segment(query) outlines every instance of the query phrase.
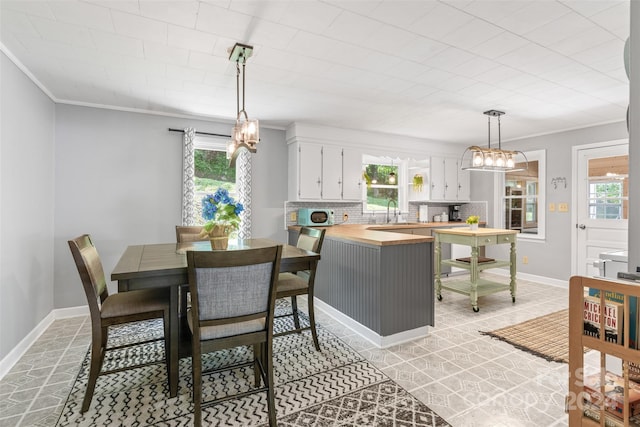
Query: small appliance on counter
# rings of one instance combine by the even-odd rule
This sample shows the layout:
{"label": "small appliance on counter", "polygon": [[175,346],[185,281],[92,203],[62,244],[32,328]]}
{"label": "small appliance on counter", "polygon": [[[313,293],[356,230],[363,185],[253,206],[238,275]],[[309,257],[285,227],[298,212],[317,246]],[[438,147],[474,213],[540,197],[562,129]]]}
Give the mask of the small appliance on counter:
{"label": "small appliance on counter", "polygon": [[303,226],[327,226],[334,225],[334,214],[333,210],[328,209],[316,208],[299,208],[297,216],[297,224]]}
{"label": "small appliance on counter", "polygon": [[462,221],[462,220],[460,212],[461,205],[450,205],[449,208],[449,221]]}

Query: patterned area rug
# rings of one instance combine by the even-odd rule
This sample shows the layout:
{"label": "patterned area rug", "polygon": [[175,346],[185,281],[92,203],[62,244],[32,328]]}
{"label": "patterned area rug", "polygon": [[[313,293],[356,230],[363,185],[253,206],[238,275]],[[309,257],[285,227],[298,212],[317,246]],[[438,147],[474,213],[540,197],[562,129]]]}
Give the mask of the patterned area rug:
{"label": "patterned area rug", "polygon": [[[274,339],[274,370],[276,406],[279,426],[450,426],[442,418],[395,383],[343,342],[318,325],[321,352],[315,351],[310,333],[284,335]],[[160,364],[99,377],[90,409],[84,415],[79,412],[84,395],[88,376],[89,354],[87,355],[56,426],[192,426],[191,359],[185,358],[180,360],[180,377],[178,396],[169,399],[165,364]],[[203,424],[214,426],[267,426],[266,393],[258,393],[243,398],[226,401],[203,411]],[[253,383],[253,368],[242,368],[209,375],[203,378],[203,393],[206,399],[248,389]],[[145,360],[163,360],[164,353],[162,342],[145,345],[116,355],[105,361],[105,369]],[[137,327],[130,326],[114,328],[110,334],[110,346],[162,335],[162,322],[151,321]],[[243,349],[210,353],[203,362],[203,369],[237,363],[251,358],[251,349]],[[276,320],[276,331],[291,328],[290,316]],[[279,311],[288,310],[286,306],[278,306]]]}
{"label": "patterned area rug", "polygon": [[529,353],[543,358],[548,361],[568,363],[568,309],[559,311],[532,319],[519,324],[513,325],[489,332],[480,332],[481,334],[490,336],[501,340]]}

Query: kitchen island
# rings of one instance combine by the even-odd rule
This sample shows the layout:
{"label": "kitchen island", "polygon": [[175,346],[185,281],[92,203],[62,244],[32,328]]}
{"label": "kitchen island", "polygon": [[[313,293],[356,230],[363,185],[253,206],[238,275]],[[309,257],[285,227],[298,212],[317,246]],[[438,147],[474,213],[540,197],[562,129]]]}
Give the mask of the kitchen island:
{"label": "kitchen island", "polygon": [[[357,224],[326,227],[325,237],[315,282],[315,302],[317,308],[326,312],[370,341],[382,348],[427,335],[429,326],[434,326],[434,294],[433,239],[430,232],[434,225],[413,223],[409,224],[377,225]],[[289,244],[296,244],[299,227],[292,225],[289,229]],[[443,223],[433,223],[440,227],[447,226]]]}
{"label": "kitchen island", "polygon": [[[486,228],[471,230],[467,227],[455,229],[435,229],[435,263],[436,271],[435,278],[437,299],[442,300],[441,289],[446,289],[469,296],[473,311],[478,312],[478,297],[498,292],[509,290],[512,298],[512,302],[515,302],[516,294],[516,244],[518,231],[514,230]],[[458,281],[443,285],[441,281],[441,265],[448,265],[469,270],[470,277],[468,281]],[[441,243],[450,243],[471,246],[471,256],[463,259],[442,259]],[[510,244],[510,260],[497,260],[480,257],[480,248],[498,244]],[[510,270],[510,281],[508,285],[485,279],[480,279],[479,274],[481,270],[508,266]]]}

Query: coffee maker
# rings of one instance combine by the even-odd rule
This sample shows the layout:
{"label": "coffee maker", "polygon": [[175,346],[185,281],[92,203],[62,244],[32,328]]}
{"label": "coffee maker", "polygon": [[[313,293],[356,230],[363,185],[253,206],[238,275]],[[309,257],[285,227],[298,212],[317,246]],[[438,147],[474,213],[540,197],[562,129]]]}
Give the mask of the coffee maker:
{"label": "coffee maker", "polygon": [[449,208],[449,221],[462,221],[462,220],[460,212],[461,205],[450,205]]}

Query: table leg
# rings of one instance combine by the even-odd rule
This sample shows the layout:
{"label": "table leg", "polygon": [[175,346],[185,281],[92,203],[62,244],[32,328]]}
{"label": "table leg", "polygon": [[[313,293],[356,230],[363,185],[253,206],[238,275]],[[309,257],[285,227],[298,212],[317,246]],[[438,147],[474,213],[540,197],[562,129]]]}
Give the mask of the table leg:
{"label": "table leg", "polygon": [[515,241],[510,244],[510,290],[512,298],[512,302],[515,302],[517,286],[516,281],[516,260],[517,262],[516,253],[516,246]]}
{"label": "table leg", "polygon": [[441,281],[441,244],[439,234],[436,233],[435,240],[435,247],[434,251],[435,257],[435,277],[436,295],[438,300],[440,301],[442,300],[441,289],[442,286]]}
{"label": "table leg", "polygon": [[478,312],[479,310],[477,303],[478,296],[477,291],[478,281],[479,277],[478,266],[478,260],[479,250],[478,246],[472,246],[471,249],[470,277],[470,293],[469,295],[471,304],[474,312]]}
{"label": "table leg", "polygon": [[178,292],[179,286],[170,286],[170,339],[169,346],[170,350],[169,359],[169,385],[170,397],[174,397],[177,395],[178,387],[179,359],[179,346],[180,342],[179,333],[179,320],[178,315],[179,299]]}

